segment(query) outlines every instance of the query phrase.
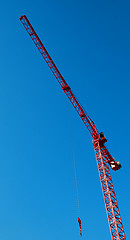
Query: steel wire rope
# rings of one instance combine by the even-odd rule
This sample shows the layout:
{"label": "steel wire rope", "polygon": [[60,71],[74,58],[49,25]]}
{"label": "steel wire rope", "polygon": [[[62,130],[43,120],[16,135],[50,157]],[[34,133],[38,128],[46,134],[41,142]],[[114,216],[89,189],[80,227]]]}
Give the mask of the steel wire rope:
{"label": "steel wire rope", "polygon": [[77,178],[76,163],[75,159],[74,144],[72,130],[72,126],[71,117],[70,110],[67,102],[67,106],[66,109],[67,107],[68,123],[69,135],[70,143],[70,147],[71,157],[73,170],[74,182],[75,195],[76,199],[76,204],[78,218],[80,215],[80,208],[79,199],[78,184]]}

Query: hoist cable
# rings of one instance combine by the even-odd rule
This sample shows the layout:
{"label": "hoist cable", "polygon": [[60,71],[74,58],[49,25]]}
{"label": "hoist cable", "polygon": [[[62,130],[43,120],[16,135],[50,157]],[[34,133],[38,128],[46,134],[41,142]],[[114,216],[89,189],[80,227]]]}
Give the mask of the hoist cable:
{"label": "hoist cable", "polygon": [[76,200],[77,214],[79,218],[80,215],[80,207],[79,200],[78,185],[77,179],[76,164],[75,158],[74,147],[73,136],[72,131],[71,116],[69,109],[68,103],[67,105],[68,121],[69,136],[70,140],[70,146],[71,154],[72,164],[73,170],[74,182],[75,194]]}

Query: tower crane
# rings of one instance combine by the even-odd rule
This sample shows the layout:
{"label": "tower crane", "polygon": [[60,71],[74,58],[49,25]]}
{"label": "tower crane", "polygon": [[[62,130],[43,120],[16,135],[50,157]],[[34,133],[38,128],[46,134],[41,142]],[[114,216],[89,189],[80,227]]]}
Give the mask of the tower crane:
{"label": "tower crane", "polygon": [[106,148],[105,143],[107,140],[104,135],[103,132],[98,132],[94,122],[92,120],[84,110],[82,106],[76,98],[71,89],[59,71],[46,49],[36,33],[34,29],[28,19],[28,18],[24,15],[20,17],[20,20],[23,25],[41,54],[59,83],[62,89],[70,101],[80,117],[83,122],[89,131],[91,135],[93,140],[93,144],[95,152],[97,163],[99,174],[102,190],[105,204],[108,220],[111,236],[112,240],[126,240],[126,239],[121,218],[116,197],[112,180],[110,172],[109,166],[115,171],[119,170],[121,168],[121,164],[114,159]]}

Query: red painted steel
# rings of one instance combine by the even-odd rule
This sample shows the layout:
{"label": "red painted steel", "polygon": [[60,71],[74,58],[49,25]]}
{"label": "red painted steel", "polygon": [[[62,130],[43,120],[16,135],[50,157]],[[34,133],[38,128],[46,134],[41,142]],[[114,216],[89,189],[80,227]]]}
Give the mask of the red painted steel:
{"label": "red painted steel", "polygon": [[[83,108],[72,92],[71,89],[66,82],[63,77],[60,73],[55,64],[48,53],[29,21],[25,15],[24,15],[20,17],[20,20],[35,44],[42,56],[45,60],[51,70],[67,96],[79,115],[82,120],[89,131],[93,139],[93,143],[97,162],[100,179],[104,198],[109,225],[111,234],[112,240],[126,240],[126,239],[122,223],[118,206],[114,189],[112,181],[108,164],[109,162],[110,167],[114,170],[118,170],[120,167],[110,154],[104,144],[106,141],[105,137],[100,135],[97,130],[95,125],[91,118],[87,115]],[[114,163],[114,168],[113,166]]]}
{"label": "red painted steel", "polygon": [[122,223],[120,214],[116,197],[114,189],[110,172],[108,164],[109,154],[106,154],[106,150],[105,146],[103,147],[101,147],[99,141],[97,140],[93,141],[95,152],[98,168],[101,184],[103,193],[106,210],[109,224],[112,240],[126,240],[126,239]]}

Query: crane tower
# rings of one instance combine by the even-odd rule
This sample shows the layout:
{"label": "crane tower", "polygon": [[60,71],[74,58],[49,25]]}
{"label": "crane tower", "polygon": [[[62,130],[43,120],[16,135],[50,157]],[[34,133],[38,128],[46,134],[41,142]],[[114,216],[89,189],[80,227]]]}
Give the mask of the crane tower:
{"label": "crane tower", "polygon": [[98,132],[94,123],[90,117],[88,116],[79,102],[74,95],[70,87],[64,79],[50,56],[30,23],[28,19],[25,15],[24,15],[20,17],[20,20],[30,36],[36,46],[49,67],[59,83],[62,89],[67,96],[68,98],[79,115],[81,119],[89,131],[91,135],[93,140],[93,144],[95,152],[100,180],[103,193],[104,200],[107,214],[109,226],[112,240],[126,240],[126,239],[121,218],[116,197],[114,189],[110,172],[109,166],[115,171],[120,169],[121,165],[121,164],[114,159],[109,152],[106,147],[105,144],[107,141],[103,133],[104,132],[98,133]]}

